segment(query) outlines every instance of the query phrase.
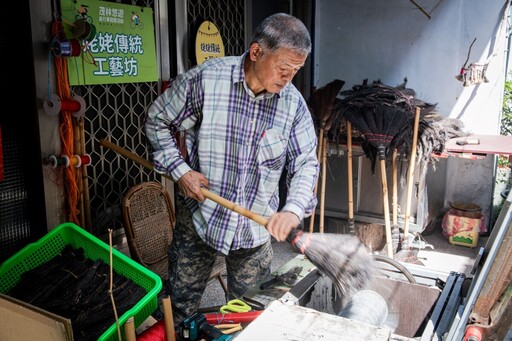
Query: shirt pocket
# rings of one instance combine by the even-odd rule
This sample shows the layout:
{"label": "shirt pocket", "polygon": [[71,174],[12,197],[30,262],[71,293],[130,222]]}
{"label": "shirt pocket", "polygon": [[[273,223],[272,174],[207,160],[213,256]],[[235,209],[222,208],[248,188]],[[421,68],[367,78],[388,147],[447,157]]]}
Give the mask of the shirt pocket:
{"label": "shirt pocket", "polygon": [[264,132],[259,144],[258,153],[258,161],[260,165],[268,168],[274,170],[280,170],[283,166],[286,155],[285,153],[286,145],[286,141],[283,136],[273,129],[269,129]]}

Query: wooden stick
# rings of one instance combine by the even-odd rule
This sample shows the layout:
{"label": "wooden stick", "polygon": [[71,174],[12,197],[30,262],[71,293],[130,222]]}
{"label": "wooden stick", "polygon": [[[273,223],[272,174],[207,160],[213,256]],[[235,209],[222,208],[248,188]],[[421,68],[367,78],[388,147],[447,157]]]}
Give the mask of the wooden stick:
{"label": "wooden stick", "polygon": [[[90,198],[87,165],[81,165],[82,173],[83,195],[85,222],[85,228],[90,231],[92,228],[92,222],[90,204]],[[80,155],[86,155],[85,138],[84,119],[82,116],[79,120],[79,126],[81,145]]]}
{"label": "wooden stick", "polygon": [[322,233],[324,232],[324,222],[325,200],[325,195],[326,177],[327,171],[326,173],[327,163],[326,155],[327,147],[326,149],[327,141],[327,137],[323,137],[324,141],[323,140],[322,153],[322,177],[321,190],[320,197],[321,195],[320,208],[320,213],[319,232]]}
{"label": "wooden stick", "polygon": [[[84,205],[84,198],[83,187],[84,187],[82,179],[82,168],[80,167],[75,169],[75,175],[79,193],[78,206],[79,214],[78,218],[79,218],[80,225],[82,228],[86,228],[85,224]],[[80,129],[78,120],[73,119],[73,128],[74,144],[74,148],[75,154],[81,154],[81,149]],[[74,157],[73,155],[69,155],[70,158]]]}
{"label": "wooden stick", "polygon": [[397,161],[398,153],[396,147],[393,151],[392,158],[392,182],[393,180],[392,187],[392,222],[393,226],[397,226],[398,222],[397,223],[398,211],[398,186],[397,181],[398,183],[397,166]]}
{"label": "wooden stick", "polygon": [[113,310],[115,319],[116,327],[118,335],[118,340],[122,340],[119,320],[117,310],[113,293],[113,253],[113,249],[112,234],[113,230],[108,228],[109,238],[109,288],[108,293],[111,300]]}
{"label": "wooden stick", "polygon": [[164,318],[165,326],[166,340],[169,341],[175,341],[176,339],[173,318],[173,314],[171,305],[171,301],[169,296],[167,296],[162,299],[162,303]]}
{"label": "wooden stick", "polygon": [[[320,160],[322,156],[322,154],[323,138],[322,138],[324,130],[322,127],[319,132],[317,156],[317,159]],[[313,233],[314,229],[314,225],[316,213],[316,205],[315,207],[312,214],[310,218],[310,222],[309,231],[311,233]],[[314,194],[316,197],[318,190],[318,178],[317,180],[314,189]]]}
{"label": "wooden stick", "polygon": [[126,321],[124,325],[124,328],[126,341],[136,341],[136,333],[134,321],[134,317],[132,316],[130,316]]}
{"label": "wooden stick", "polygon": [[405,211],[404,224],[404,248],[408,247],[408,239],[410,219],[410,215],[412,196],[412,192],[414,180],[414,172],[416,160],[416,154],[418,134],[420,113],[421,109],[418,107],[416,106],[413,132],[413,141],[411,150],[409,168],[407,182],[406,205]]}
{"label": "wooden stick", "polygon": [[348,178],[348,228],[350,233],[355,233],[354,211],[353,202],[353,178],[352,155],[352,126],[350,121],[346,120],[347,138],[347,164],[348,172],[347,170]]}
{"label": "wooden stick", "polygon": [[388,192],[387,178],[386,171],[385,160],[381,158],[380,163],[382,186],[382,190],[383,202],[385,225],[386,243],[388,256],[393,259],[393,254],[392,239],[390,221],[389,205]]}
{"label": "wooden stick", "polygon": [[[201,188],[201,191],[205,198],[209,199],[218,204],[226,208],[242,215],[264,226],[266,226],[269,220],[258,214],[239,206],[236,204],[204,188]],[[154,170],[153,165],[151,162],[121,147],[116,145],[108,140],[102,139],[100,141],[100,145],[104,146],[137,163],[150,170]],[[172,181],[174,180],[171,177],[165,174],[160,174],[164,177]]]}

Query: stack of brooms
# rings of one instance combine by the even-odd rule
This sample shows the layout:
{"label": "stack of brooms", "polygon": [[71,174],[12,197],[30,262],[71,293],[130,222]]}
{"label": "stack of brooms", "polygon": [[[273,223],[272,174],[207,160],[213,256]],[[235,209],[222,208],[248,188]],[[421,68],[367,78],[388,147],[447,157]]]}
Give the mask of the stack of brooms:
{"label": "stack of brooms", "polygon": [[[381,178],[387,253],[390,258],[398,251],[401,245],[393,245],[389,205],[386,169],[386,161],[391,156],[393,167],[393,232],[398,233],[397,174],[397,167],[398,159],[408,159],[406,206],[404,218],[404,240],[399,238],[396,244],[403,243],[402,247],[407,248],[409,231],[410,211],[415,164],[417,154],[422,162],[433,164],[434,155],[443,151],[446,143],[450,138],[467,135],[462,129],[463,125],[459,120],[444,118],[434,112],[435,105],[416,99],[414,90],[406,88],[407,79],[402,84],[396,87],[388,86],[379,81],[375,81],[369,84],[365,79],[361,85],[354,85],[351,90],[340,92],[340,97],[336,98],[333,111],[337,113],[335,119],[331,125],[331,137],[339,142],[343,125],[346,131],[346,140],[348,151],[348,158],[351,159],[351,147],[352,125],[362,137],[361,145],[365,154],[371,161],[373,175],[375,171],[375,163],[379,161]],[[351,184],[349,178],[349,226],[353,218],[351,203]],[[349,176],[351,170],[349,166]]]}

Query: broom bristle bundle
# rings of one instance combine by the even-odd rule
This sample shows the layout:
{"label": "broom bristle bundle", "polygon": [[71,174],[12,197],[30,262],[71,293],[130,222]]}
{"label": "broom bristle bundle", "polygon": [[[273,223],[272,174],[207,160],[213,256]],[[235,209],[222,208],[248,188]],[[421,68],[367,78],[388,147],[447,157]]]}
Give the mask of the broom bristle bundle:
{"label": "broom bristle bundle", "polygon": [[320,272],[330,278],[337,292],[345,297],[349,297],[364,287],[372,279],[374,272],[374,262],[369,252],[364,244],[354,235],[324,233],[309,233],[298,231],[291,242],[299,250],[317,267]]}

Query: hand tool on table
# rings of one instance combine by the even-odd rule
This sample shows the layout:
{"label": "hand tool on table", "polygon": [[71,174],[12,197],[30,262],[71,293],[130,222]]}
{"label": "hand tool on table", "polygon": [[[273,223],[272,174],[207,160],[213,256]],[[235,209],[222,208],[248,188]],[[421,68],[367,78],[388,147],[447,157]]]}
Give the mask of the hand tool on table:
{"label": "hand tool on table", "polygon": [[231,313],[248,312],[252,309],[250,305],[239,299],[234,299],[229,301],[224,305],[220,308],[220,312],[223,313]]}
{"label": "hand tool on table", "polygon": [[259,301],[246,296],[243,296],[243,300],[249,305],[250,305],[253,310],[264,310],[266,306],[261,302]]}
{"label": "hand tool on table", "polygon": [[236,323],[234,324],[222,324],[214,325],[214,327],[218,329],[224,334],[231,334],[236,332],[242,330],[242,326],[241,323]]}
{"label": "hand tool on table", "polygon": [[179,328],[179,335],[182,340],[188,340],[192,341],[199,340],[203,337],[206,337],[208,341],[227,341],[232,340],[233,336],[225,334],[221,331],[208,323],[204,314],[202,314],[197,312],[192,315],[180,323]]}
{"label": "hand tool on table", "polygon": [[209,324],[215,325],[225,323],[223,324],[230,323],[250,323],[260,315],[264,310],[260,310],[258,311],[254,311],[235,313],[229,313],[225,314],[221,313],[209,313],[203,314]]}
{"label": "hand tool on table", "polygon": [[271,279],[267,281],[260,284],[260,289],[263,290],[273,285],[278,284],[293,285],[301,272],[303,268],[302,266],[295,266],[290,269],[286,272],[281,274],[276,275]]}
{"label": "hand tool on table", "polygon": [[[309,261],[325,275],[330,278],[338,293],[345,296],[350,295],[362,288],[372,279],[376,267],[367,247],[354,235],[348,235],[329,233],[308,233],[294,227],[285,240],[307,257]],[[201,191],[206,198],[265,227],[268,222],[267,218],[240,206],[202,187]],[[152,163],[123,148],[116,145],[102,138],[100,144],[132,160],[149,169],[154,170]],[[173,180],[169,175],[160,174],[168,179]]]}

